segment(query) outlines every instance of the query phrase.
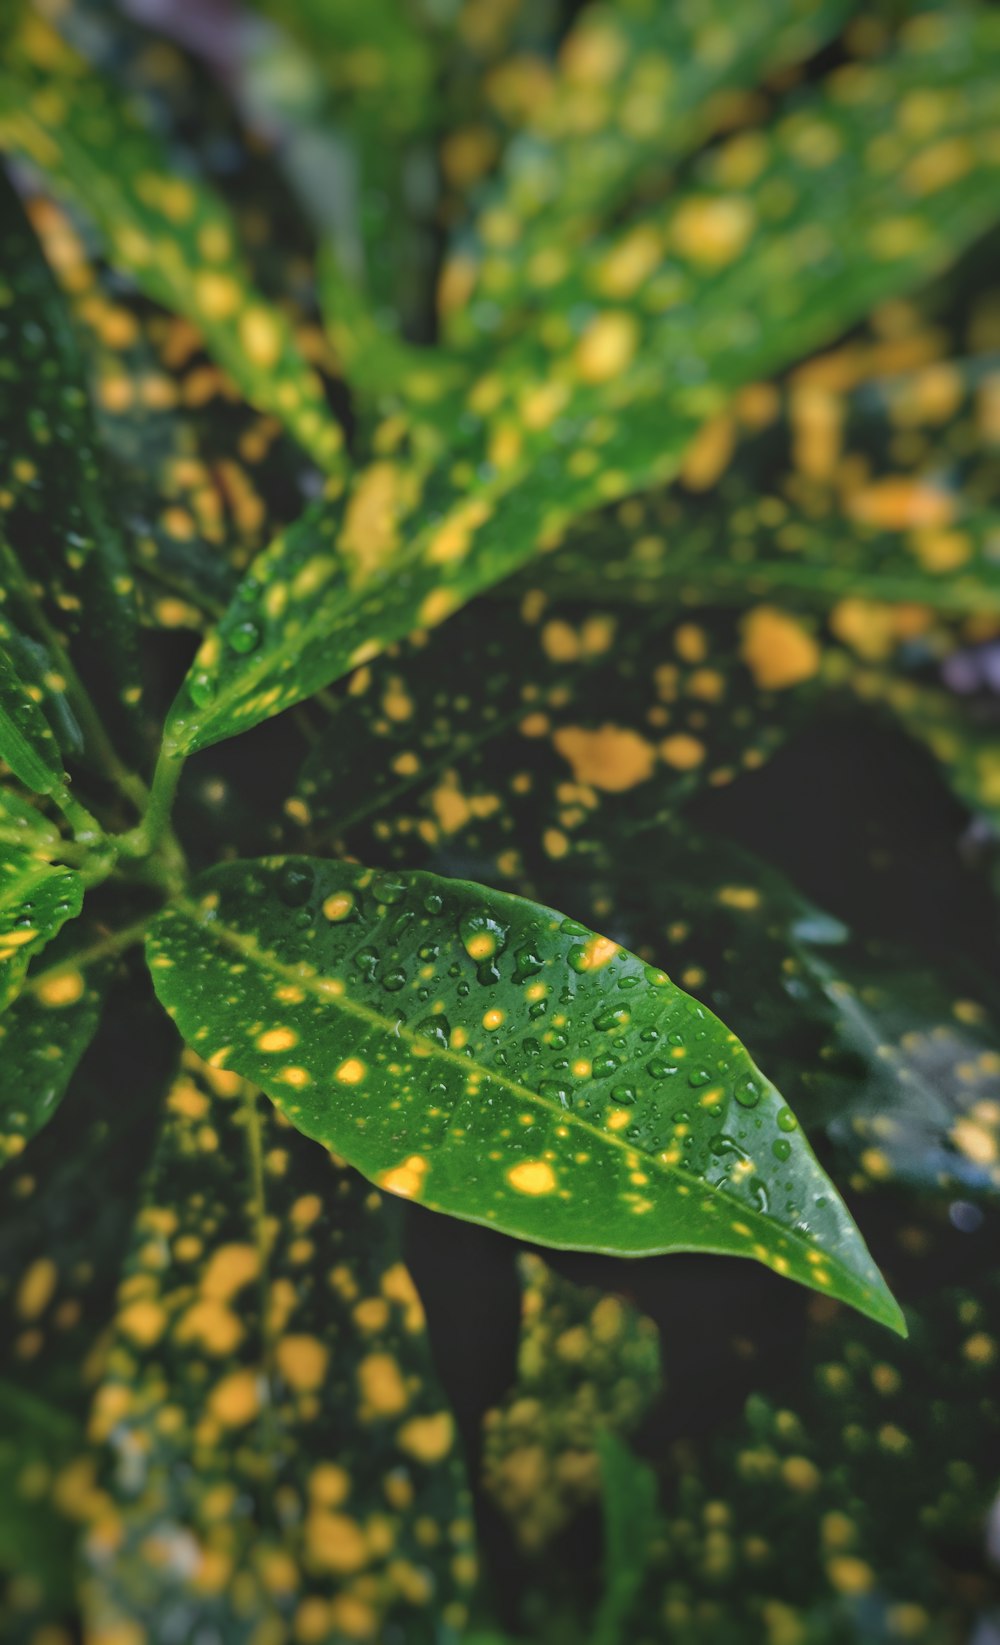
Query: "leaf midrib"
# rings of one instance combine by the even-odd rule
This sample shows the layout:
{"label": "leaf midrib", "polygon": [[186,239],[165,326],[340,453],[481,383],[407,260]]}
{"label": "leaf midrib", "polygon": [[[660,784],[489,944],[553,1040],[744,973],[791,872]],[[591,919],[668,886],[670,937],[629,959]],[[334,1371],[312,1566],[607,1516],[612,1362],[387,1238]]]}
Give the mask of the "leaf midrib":
{"label": "leaf midrib", "polygon": [[[777,1230],[797,1247],[808,1252],[823,1248],[803,1238],[794,1228],[763,1216],[759,1211],[679,1167],[666,1165],[657,1157],[633,1146],[501,1073],[428,1041],[431,1046],[427,1061],[437,1058],[460,1067],[466,1075],[472,1067],[481,1069],[485,1077],[500,1084],[520,1099],[535,1104],[564,1123],[569,1123],[603,1143],[649,1163],[668,1181],[677,1179],[708,1199],[720,1199],[770,1237]],[[198,905],[185,897],[179,897],[167,912],[184,912],[200,934],[212,936],[247,959],[257,960],[263,970],[270,969],[276,976],[301,987],[326,1006],[341,1010],[411,1044],[418,1037],[404,1025],[397,1033],[396,1019],[389,1019],[346,995],[332,995],[315,988],[311,975],[283,961],[228,924],[200,919]],[[825,1260],[868,1290],[870,1283],[845,1265],[838,1255],[823,1249]],[[156,942],[155,926],[150,933],[150,941]]]}

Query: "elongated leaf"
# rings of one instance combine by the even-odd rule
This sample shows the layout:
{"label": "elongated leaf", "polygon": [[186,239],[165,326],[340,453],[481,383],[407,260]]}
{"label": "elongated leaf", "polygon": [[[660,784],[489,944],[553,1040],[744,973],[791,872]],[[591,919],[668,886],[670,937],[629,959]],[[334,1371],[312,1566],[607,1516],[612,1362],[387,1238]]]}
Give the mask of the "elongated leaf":
{"label": "elongated leaf", "polygon": [[[477,591],[506,575],[541,545],[553,546],[575,514],[675,474],[691,435],[743,384],[784,367],[862,316],[872,303],[929,275],[984,229],[995,215],[994,68],[1000,60],[1000,27],[990,14],[933,19],[933,28],[912,31],[907,51],[853,82],[836,81],[811,115],[785,121],[768,135],[747,193],[736,192],[726,146],[707,157],[698,187],[644,220],[656,243],[656,260],[631,302],[602,298],[602,272],[621,239],[598,241],[549,288],[537,327],[525,326],[505,348],[489,341],[490,363],[464,402],[464,444],[442,461],[379,459],[360,474],[345,505],[318,506],[259,557],[219,626],[200,651],[167,723],[168,744],[182,754],[206,746],[298,701],[415,627],[431,628]],[[948,169],[907,171],[901,155],[883,170],[869,169],[866,152],[898,105],[928,89],[950,87],[955,112]],[[824,135],[821,188],[803,131]],[[806,234],[795,208],[808,199],[810,220]],[[769,200],[786,199],[779,221]]]}
{"label": "elongated leaf", "polygon": [[20,782],[36,793],[49,794],[65,788],[66,777],[58,744],[35,698],[14,669],[5,641],[4,649],[0,649],[0,756]]}
{"label": "elongated leaf", "polygon": [[[788,590],[826,603],[846,597],[923,603],[948,612],[1000,610],[1000,575],[995,547],[1000,539],[1000,508],[991,455],[991,409],[1000,390],[998,360],[991,357],[976,361],[941,361],[846,393],[824,385],[824,375],[833,379],[836,360],[802,369],[801,380],[786,393],[758,384],[736,400],[735,412],[709,424],[695,440],[681,473],[681,485],[618,505],[581,523],[543,567],[546,589],[644,601],[681,588],[737,599]],[[764,418],[767,427],[748,433],[755,419]]]}
{"label": "elongated leaf", "polygon": [[604,1563],[604,1589],[590,1645],[623,1645],[628,1636],[625,1631],[650,1558],[652,1541],[657,1529],[657,1492],[655,1475],[609,1430],[599,1433],[605,1542]]}
{"label": "elongated leaf", "polygon": [[52,855],[60,837],[55,824],[31,803],[7,787],[0,787],[0,845],[27,848],[43,856]]}
{"label": "elongated leaf", "polygon": [[[763,69],[772,71],[811,54],[846,18],[850,7],[841,0],[744,0],[708,0],[697,7],[650,6],[589,4],[563,40],[556,74],[537,73],[534,87],[525,68],[524,124],[505,154],[498,179],[486,189],[473,235],[458,235],[452,263],[444,268],[443,291],[473,289],[509,311],[532,297],[556,259],[564,263],[591,231],[595,220],[607,219],[631,200],[642,185],[661,185],[670,168],[753,102],[745,98]],[[470,338],[469,316],[445,307],[455,337]],[[637,281],[644,277],[641,243],[634,254]]]}
{"label": "elongated leaf", "polygon": [[150,297],[189,318],[204,335],[214,354],[253,405],[278,417],[322,467],[337,467],[343,436],[327,410],[319,378],[305,364],[286,318],[252,289],[238,250],[235,230],[223,202],[194,178],[178,175],[152,133],[42,20],[34,15],[18,41],[0,85],[0,141],[29,155],[58,187],[96,219],[116,261],[129,270]]}
{"label": "elongated leaf", "polygon": [[306,761],[290,813],[308,824],[310,840],[346,842],[348,853],[364,860],[374,850],[409,867],[439,867],[476,861],[475,877],[501,880],[545,860],[595,852],[615,825],[623,837],[659,822],[698,792],[724,785],[745,770],[759,767],[805,717],[816,696],[822,647],[811,627],[790,614],[701,612],[679,617],[547,601],[529,590],[523,602],[472,606],[423,643],[408,643],[356,674]]}
{"label": "elongated leaf", "polygon": [[[133,579],[100,473],[96,437],[87,397],[83,365],[58,291],[13,188],[0,174],[2,283],[0,287],[0,488],[3,493],[4,533],[49,628],[42,641],[55,633],[112,728],[135,735],[134,714],[140,699],[136,618]],[[5,575],[6,615],[28,633],[34,626],[33,613],[22,609],[26,591]],[[49,672],[53,680],[62,672],[58,654]]]}
{"label": "elongated leaf", "polygon": [[141,1626],[157,1637],[181,1613],[192,1631],[210,1629],[232,1642],[256,1639],[265,1624],[281,1639],[308,1629],[318,1639],[399,1637],[437,1643],[442,1625],[459,1628],[472,1575],[471,1526],[452,1424],[430,1366],[422,1307],[399,1255],[399,1210],[288,1127],[254,1092],[190,1056],[172,1090],[129,1252],[105,1377],[96,1397],[92,1430],[109,1454],[104,1504],[118,1533],[110,1545],[95,1523],[85,1604],[94,1635]]}
{"label": "elongated leaf", "polygon": [[10,1004],[19,991],[31,959],[70,920],[81,912],[84,882],[77,870],[58,864],[53,864],[21,848],[3,846],[0,850],[0,1011]]}
{"label": "elongated leaf", "polygon": [[147,948],[159,996],[195,1048],[255,1079],[298,1127],[335,1148],[381,1185],[439,1209],[552,1245],[639,1254],[676,1249],[704,1249],[751,1256],[899,1328],[902,1319],[835,1190],[819,1169],[786,1106],[727,1029],[656,970],[555,912],[468,884],[418,874],[396,877],[340,864],[290,858],[227,866],[205,876],[198,901],[175,902],[153,923]]}
{"label": "elongated leaf", "polygon": [[33,974],[0,1020],[0,1165],[21,1154],[27,1142],[51,1120],[65,1094],[79,1062],[97,1031],[111,974],[107,962],[88,958],[78,929],[47,952],[43,971]]}
{"label": "elongated leaf", "polygon": [[519,1261],[522,1295],[521,1330],[516,1378],[501,1405],[485,1413],[483,1482],[523,1550],[537,1554],[548,1548],[582,1508],[592,1505],[601,1491],[601,1440],[611,1434],[623,1442],[648,1416],[662,1387],[659,1342],[654,1322],[624,1299],[576,1284],[556,1273],[541,1257],[524,1252]]}

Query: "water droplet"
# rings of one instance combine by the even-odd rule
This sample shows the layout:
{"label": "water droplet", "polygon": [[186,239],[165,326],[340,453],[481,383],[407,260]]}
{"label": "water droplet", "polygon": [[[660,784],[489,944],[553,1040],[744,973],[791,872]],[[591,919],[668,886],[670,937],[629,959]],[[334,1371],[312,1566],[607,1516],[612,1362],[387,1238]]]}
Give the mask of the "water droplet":
{"label": "water droplet", "polygon": [[260,641],[260,630],[256,624],[248,620],[237,625],[226,634],[226,639],[231,649],[241,654],[246,654],[254,650]]}
{"label": "water droplet", "polygon": [[482,908],[461,914],[458,924],[458,932],[467,953],[476,962],[490,961],[504,949],[508,936],[508,928],[486,909]]}
{"label": "water droplet", "polygon": [[772,1153],[779,1160],[783,1161],[789,1158],[791,1151],[791,1143],[785,1138],[778,1138],[772,1144]]}
{"label": "water droplet", "polygon": [[391,875],[381,874],[376,876],[372,883],[372,892],[378,902],[385,905],[392,905],[403,901],[407,893],[407,887]]}
{"label": "water droplet", "polygon": [[548,1002],[544,999],[532,1003],[529,1007],[528,1012],[529,1017],[533,1020],[537,1020],[545,1015],[548,1009]]}
{"label": "water droplet", "polygon": [[585,946],[579,945],[570,949],[567,955],[567,964],[576,972],[582,974],[589,969],[587,950]]}
{"label": "water droplet", "polygon": [[621,989],[627,991],[635,988],[638,984],[640,979],[634,974],[627,974],[619,978],[617,986]]}
{"label": "water droplet", "polygon": [[416,1025],[416,1031],[442,1048],[447,1048],[450,1035],[450,1025],[446,1017],[440,1013],[433,1013],[420,1020]]}
{"label": "water droplet", "polygon": [[388,992],[393,993],[398,991],[404,987],[407,980],[405,972],[399,969],[392,969],[384,974],[381,979],[381,986]]}
{"label": "water droplet", "polygon": [[710,1071],[702,1067],[690,1069],[687,1077],[689,1085],[696,1088],[709,1083],[712,1078]]}
{"label": "water droplet", "polygon": [[561,932],[567,935],[578,936],[590,936],[591,933],[588,927],[572,919],[565,918],[561,923],[559,928]]}
{"label": "water droplet", "polygon": [[571,1095],[567,1088],[556,1082],[543,1079],[539,1084],[538,1090],[540,1095],[548,1100],[557,1101],[564,1107],[571,1107]]}
{"label": "water droplet", "polygon": [[394,944],[398,944],[414,917],[414,911],[410,909],[405,909],[392,921],[388,929],[389,940]]}
{"label": "water droplet", "polygon": [[677,1065],[662,1057],[653,1057],[647,1066],[649,1073],[653,1079],[664,1079],[677,1072]]}
{"label": "water droplet", "polygon": [[553,1050],[560,1051],[566,1049],[569,1044],[569,1039],[567,1035],[558,1030],[554,1030],[549,1036],[548,1043]]}
{"label": "water droplet", "polygon": [[543,969],[543,960],[535,951],[532,945],[526,944],[515,952],[513,979],[514,983],[520,983],[537,974]]}
{"label": "water droplet", "polygon": [[737,1081],[734,1087],[734,1095],[738,1103],[745,1108],[753,1108],[758,1105],[762,1093],[760,1083],[753,1076],[746,1074]]}
{"label": "water droplet", "polygon": [[797,1129],[797,1121],[791,1110],[787,1106],[782,1108],[777,1112],[776,1121],[779,1129],[785,1132],[791,1132]]}
{"label": "water droplet", "polygon": [[197,707],[206,707],[213,699],[215,692],[215,683],[211,676],[206,673],[200,673],[193,676],[189,682],[188,689],[191,699]]}
{"label": "water droplet", "polygon": [[611,1089],[611,1099],[620,1106],[629,1106],[636,1101],[637,1094],[635,1088],[628,1084],[619,1084]]}
{"label": "water droplet", "polygon": [[595,1079],[608,1078],[621,1067],[621,1059],[612,1053],[608,1052],[595,1055],[592,1060],[592,1074]]}
{"label": "water droplet", "polygon": [[309,900],[314,884],[314,873],[311,867],[289,862],[281,869],[278,881],[278,895],[288,907],[300,907]]}
{"label": "water droplet", "polygon": [[423,900],[423,905],[426,912],[431,915],[439,915],[443,907],[443,899],[439,893],[431,892],[426,895]]}
{"label": "water droplet", "polygon": [[592,1020],[594,1028],[600,1031],[605,1032],[628,1023],[630,1019],[630,1013],[623,1007],[613,1006],[595,1015]]}
{"label": "water droplet", "polygon": [[374,981],[380,957],[378,951],[372,947],[362,947],[357,952],[354,957],[359,970],[362,977],[369,981]]}

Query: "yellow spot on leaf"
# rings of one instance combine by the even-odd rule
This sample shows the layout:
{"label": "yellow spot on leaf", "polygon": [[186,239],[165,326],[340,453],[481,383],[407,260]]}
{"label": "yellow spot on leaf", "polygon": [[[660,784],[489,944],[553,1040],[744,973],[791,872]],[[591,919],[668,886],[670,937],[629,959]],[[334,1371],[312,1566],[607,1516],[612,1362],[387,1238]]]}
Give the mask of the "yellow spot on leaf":
{"label": "yellow spot on leaf", "polygon": [[553,1170],[546,1162],[539,1160],[521,1162],[508,1170],[507,1179],[511,1186],[518,1192],[533,1196],[539,1196],[551,1193],[555,1189],[556,1179]]}
{"label": "yellow spot on leaf", "polygon": [[256,1043],[259,1050],[266,1053],[276,1052],[290,1049],[297,1043],[298,1035],[288,1027],[280,1027],[263,1032],[258,1037]]}
{"label": "yellow spot on leaf", "polygon": [[350,1058],[343,1062],[336,1071],[336,1078],[342,1083],[354,1085],[361,1082],[364,1078],[366,1071],[366,1066],[359,1058]]}
{"label": "yellow spot on leaf", "polygon": [[743,620],[741,655],[759,687],[768,690],[784,689],[813,677],[820,667],[821,653],[817,641],[799,621],[778,609],[762,605],[752,609]]}
{"label": "yellow spot on leaf", "polygon": [[245,1425],[256,1416],[260,1408],[260,1388],[258,1375],[249,1369],[241,1369],[229,1373],[212,1389],[208,1399],[209,1413],[225,1426],[234,1427]]}
{"label": "yellow spot on leaf", "polygon": [[637,731],[608,724],[592,731],[579,727],[563,727],[553,734],[553,743],[556,749],[569,764],[577,781],[608,792],[623,792],[650,778],[655,765],[654,748]]}

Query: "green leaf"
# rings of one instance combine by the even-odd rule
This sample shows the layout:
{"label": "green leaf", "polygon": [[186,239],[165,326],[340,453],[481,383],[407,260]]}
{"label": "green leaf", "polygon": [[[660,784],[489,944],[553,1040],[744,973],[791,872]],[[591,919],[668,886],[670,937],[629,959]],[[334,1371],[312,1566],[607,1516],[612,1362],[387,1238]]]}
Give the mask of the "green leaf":
{"label": "green leaf", "polygon": [[[476,861],[475,877],[502,880],[528,865],[596,851],[610,826],[627,836],[657,824],[697,793],[726,784],[744,770],[757,769],[806,716],[818,693],[821,649],[811,628],[794,616],[760,612],[631,613],[566,602],[550,605],[540,592],[529,591],[519,606],[509,600],[471,606],[422,642],[408,642],[357,673],[333,706],[326,728],[309,753],[289,810],[327,850],[336,839],[364,861],[374,852],[412,867]],[[795,666],[778,671],[782,647]],[[760,689],[758,673],[775,687]]]}
{"label": "green leaf", "polygon": [[522,1296],[517,1375],[501,1405],[485,1413],[483,1479],[485,1490],[505,1517],[518,1544],[528,1554],[543,1555],[583,1508],[594,1505],[600,1495],[602,1441],[607,1434],[623,1439],[648,1418],[662,1389],[659,1337],[654,1322],[624,1299],[573,1283],[535,1254],[522,1253],[519,1262]]}
{"label": "green leaf", "polygon": [[11,662],[6,646],[0,653],[0,755],[18,780],[34,792],[45,795],[65,790],[66,777],[58,744],[33,694],[26,688]]}
{"label": "green leaf", "polygon": [[[135,714],[140,698],[134,583],[100,470],[96,436],[87,396],[83,364],[59,292],[13,188],[0,173],[2,281],[0,285],[0,481],[4,534],[19,564],[24,582],[6,570],[5,617],[54,651],[47,690],[62,695],[53,682],[64,670],[60,647],[80,675],[112,729],[135,736]],[[39,612],[45,628],[37,633]]]}
{"label": "green leaf", "polygon": [[84,880],[75,869],[46,861],[30,851],[5,846],[0,853],[0,1011],[6,1008],[19,992],[30,961],[38,951],[56,935],[66,922],[80,914],[83,902]]}
{"label": "green leaf", "polygon": [[[315,507],[258,558],[215,632],[206,640],[171,711],[165,735],[172,750],[189,754],[301,700],[415,628],[430,628],[543,546],[554,547],[575,515],[675,475],[692,434],[748,381],[775,373],[859,319],[872,304],[938,270],[995,218],[995,75],[1000,56],[1000,22],[990,14],[935,16],[907,30],[907,48],[881,66],[834,79],[816,106],[761,133],[755,173],[748,184],[728,143],[709,152],[693,187],[641,219],[656,255],[631,298],[606,299],[607,268],[624,244],[621,234],[595,239],[549,288],[536,325],[521,325],[512,341],[485,335],[483,371],[459,405],[462,440],[395,459],[381,457],[359,473],[346,500]],[[901,103],[944,90],[955,119],[937,132],[938,144],[913,157],[905,143],[874,170],[868,155]],[[808,233],[798,213],[809,206]]]}
{"label": "green leaf", "polygon": [[8,788],[0,787],[0,844],[8,846],[12,845],[32,850],[43,856],[54,854],[53,848],[58,845],[60,838],[59,832],[54,823],[30,802]]}
{"label": "green leaf", "polygon": [[657,1488],[655,1474],[611,1431],[603,1428],[597,1436],[601,1464],[604,1531],[604,1587],[589,1645],[624,1645],[626,1628],[650,1558],[652,1537],[657,1528]]}
{"label": "green leaf", "polygon": [[995,549],[1000,523],[995,482],[988,455],[991,408],[1000,383],[996,356],[975,360],[943,360],[844,392],[823,384],[837,362],[821,360],[803,368],[790,390],[756,384],[697,437],[682,468],[680,482],[662,492],[636,497],[580,522],[539,573],[549,592],[646,601],[694,588],[702,599],[756,597],[786,591],[827,604],[845,597],[922,603],[944,612],[1000,611],[1000,580]]}
{"label": "green leaf", "polygon": [[0,1020],[0,1165],[20,1154],[28,1140],[48,1124],[62,1100],[78,1064],[97,1031],[110,978],[108,963],[89,958],[75,930],[73,944],[64,942],[48,956],[43,972],[29,976],[25,987]]}
{"label": "green leaf", "polygon": [[[93,1636],[138,1625],[159,1638],[179,1613],[193,1632],[210,1630],[232,1642],[259,1639],[263,1626],[284,1639],[292,1626],[319,1639],[400,1637],[436,1645],[442,1625],[460,1629],[473,1570],[469,1506],[454,1445],[454,1428],[432,1370],[421,1303],[399,1255],[399,1213],[350,1171],[304,1140],[248,1087],[189,1056],[172,1090],[129,1250],[106,1371],[93,1408],[92,1433],[106,1448],[106,1501],[98,1504],[84,1599]],[[111,1541],[100,1538],[102,1516],[116,1529]]]}
{"label": "green leaf", "polygon": [[835,1191],[817,1165],[789,1110],[731,1033],[659,971],[556,912],[472,885],[421,874],[378,874],[346,864],[290,858],[229,865],[202,878],[199,900],[171,904],[151,926],[147,947],[158,993],[191,1045],[258,1082],[298,1128],[334,1147],[380,1185],[438,1209],[551,1245],[635,1254],[698,1248],[752,1257],[902,1330],[902,1318]]}
{"label": "green leaf", "polygon": [[[486,188],[473,234],[458,234],[451,277],[465,284],[478,263],[478,288],[509,311],[532,301],[545,259],[565,258],[587,239],[595,221],[607,220],[643,187],[661,188],[670,168],[725,127],[759,76],[810,56],[846,20],[851,8],[844,0],[759,0],[705,0],[696,8],[635,4],[589,4],[562,41],[557,71],[525,98],[523,127],[505,155],[497,181]],[[470,331],[463,315],[453,331],[466,339]]]}
{"label": "green leaf", "polygon": [[128,270],[151,298],[188,318],[204,336],[213,354],[252,404],[278,418],[322,467],[335,471],[341,460],[343,436],[327,410],[320,380],[305,363],[286,317],[254,291],[239,253],[235,228],[223,201],[194,176],[179,175],[151,129],[36,15],[11,53],[8,71],[0,79],[0,141],[33,159],[59,189],[97,221],[115,262]]}

